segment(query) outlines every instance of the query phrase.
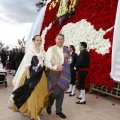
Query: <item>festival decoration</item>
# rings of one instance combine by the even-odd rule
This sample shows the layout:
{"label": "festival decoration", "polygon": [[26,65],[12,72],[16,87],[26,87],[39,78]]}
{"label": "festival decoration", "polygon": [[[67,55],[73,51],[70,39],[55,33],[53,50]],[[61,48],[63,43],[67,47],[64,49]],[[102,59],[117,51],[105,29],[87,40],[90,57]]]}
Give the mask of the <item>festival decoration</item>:
{"label": "festival decoration", "polygon": [[[51,24],[51,25],[50,29],[46,30],[45,35],[43,35],[44,37],[45,42],[44,46],[46,51],[48,47],[55,44],[55,36],[60,32],[61,32],[66,35],[65,36],[65,45],[68,45],[74,43],[72,44],[76,46],[76,50],[78,54],[79,52],[78,48],[80,40],[81,41],[85,41],[88,43],[88,47],[91,57],[91,59],[89,73],[86,78],[85,83],[85,87],[88,88],[90,87],[90,83],[93,83],[99,86],[105,86],[109,88],[110,89],[112,89],[114,85],[114,80],[111,79],[109,73],[110,73],[111,65],[111,56],[112,48],[113,34],[114,26],[116,11],[118,0],[92,0],[94,1],[88,0],[78,0],[77,4],[76,5],[75,15],[71,17],[66,21],[64,26],[59,26],[59,24]],[[49,10],[50,5],[54,1],[51,1],[47,6],[43,24],[40,34],[43,34],[42,31],[46,29],[44,28],[48,28],[49,24],[53,22],[56,17],[56,12],[58,11],[59,5],[57,4]]]}

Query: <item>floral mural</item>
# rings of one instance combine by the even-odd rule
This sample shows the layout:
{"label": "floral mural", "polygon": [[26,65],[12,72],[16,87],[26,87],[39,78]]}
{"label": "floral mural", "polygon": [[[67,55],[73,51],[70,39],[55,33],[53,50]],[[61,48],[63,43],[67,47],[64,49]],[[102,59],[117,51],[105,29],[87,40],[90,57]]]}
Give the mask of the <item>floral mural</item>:
{"label": "floral mural", "polygon": [[[75,7],[75,14],[71,17],[65,22],[64,26],[60,26],[59,24],[53,24],[53,22],[56,18],[56,16],[58,12],[59,4],[56,0],[52,0],[47,6],[45,14],[41,32],[39,33],[41,34],[43,39],[44,39],[44,47],[46,51],[49,46],[56,44],[55,43],[55,36],[60,32],[64,34],[65,36],[65,46],[68,45],[73,44],[76,48],[76,52],[79,53],[79,44],[82,40],[83,41],[87,42],[89,51],[91,56],[91,59],[89,73],[86,78],[85,83],[86,88],[90,88],[90,83],[93,83],[99,86],[105,86],[109,88],[110,89],[112,89],[114,85],[114,80],[111,79],[109,74],[111,69],[111,58],[112,46],[113,34],[114,26],[116,11],[118,0],[75,0],[77,1]],[[70,0],[68,0],[69,4]]]}

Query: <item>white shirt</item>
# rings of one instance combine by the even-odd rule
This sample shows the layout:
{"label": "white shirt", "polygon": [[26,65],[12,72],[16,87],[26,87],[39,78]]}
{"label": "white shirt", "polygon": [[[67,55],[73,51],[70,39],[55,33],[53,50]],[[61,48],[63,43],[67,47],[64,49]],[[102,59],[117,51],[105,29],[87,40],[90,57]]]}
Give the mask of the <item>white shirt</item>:
{"label": "white shirt", "polygon": [[70,54],[71,56],[73,52],[70,52]]}
{"label": "white shirt", "polygon": [[[51,46],[47,51],[45,59],[45,66],[49,68],[49,69],[56,70],[57,68],[57,66],[56,65],[52,66],[51,62],[50,62],[52,58],[52,51]],[[63,51],[63,47],[61,47],[61,48],[57,46],[57,51],[60,56],[62,60],[62,65],[64,62],[64,56]]]}

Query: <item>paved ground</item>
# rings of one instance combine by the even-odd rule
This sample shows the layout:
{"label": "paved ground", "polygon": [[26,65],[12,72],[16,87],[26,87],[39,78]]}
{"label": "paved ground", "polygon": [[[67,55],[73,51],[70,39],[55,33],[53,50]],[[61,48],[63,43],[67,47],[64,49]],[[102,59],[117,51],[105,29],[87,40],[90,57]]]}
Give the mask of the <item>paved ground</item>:
{"label": "paved ground", "polygon": [[[87,93],[86,96],[87,104],[85,105],[77,105],[76,103],[77,99],[76,97],[78,96],[79,92],[76,88],[76,95],[73,97],[69,97],[68,94],[65,94],[65,96],[63,106],[63,112],[67,117],[67,119],[65,120],[120,120],[120,101],[114,99],[114,98],[107,96],[108,97],[101,96],[97,97],[97,94],[91,94]],[[11,80],[12,81],[13,76],[8,74],[8,88],[4,87],[4,85],[0,85],[0,120],[29,120],[29,118],[23,116],[19,113],[14,112],[10,109],[7,106],[7,102],[8,104],[9,97],[13,88],[12,84]],[[55,114],[55,108],[54,105],[52,109],[52,114],[51,115],[47,115],[46,110],[44,113],[41,117],[41,120],[61,120],[61,118]]]}

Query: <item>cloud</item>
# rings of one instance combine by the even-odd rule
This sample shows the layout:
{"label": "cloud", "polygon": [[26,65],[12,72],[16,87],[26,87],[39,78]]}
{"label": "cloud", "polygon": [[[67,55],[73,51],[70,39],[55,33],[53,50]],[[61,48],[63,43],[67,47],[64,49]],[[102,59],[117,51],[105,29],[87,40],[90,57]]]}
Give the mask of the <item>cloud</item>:
{"label": "cloud", "polygon": [[0,0],[0,20],[5,22],[24,23],[29,23],[33,22],[35,16],[37,11],[36,10],[35,4],[40,1],[38,0],[11,0],[13,1],[9,0]]}
{"label": "cloud", "polygon": [[[13,24],[2,22],[0,22],[0,31],[1,35],[0,33],[0,39],[3,43],[8,44],[13,44],[17,45],[18,41],[18,39],[22,39],[24,37],[22,36],[27,36],[29,32],[31,25],[31,23],[21,23]],[[25,38],[26,40],[26,37]]]}

